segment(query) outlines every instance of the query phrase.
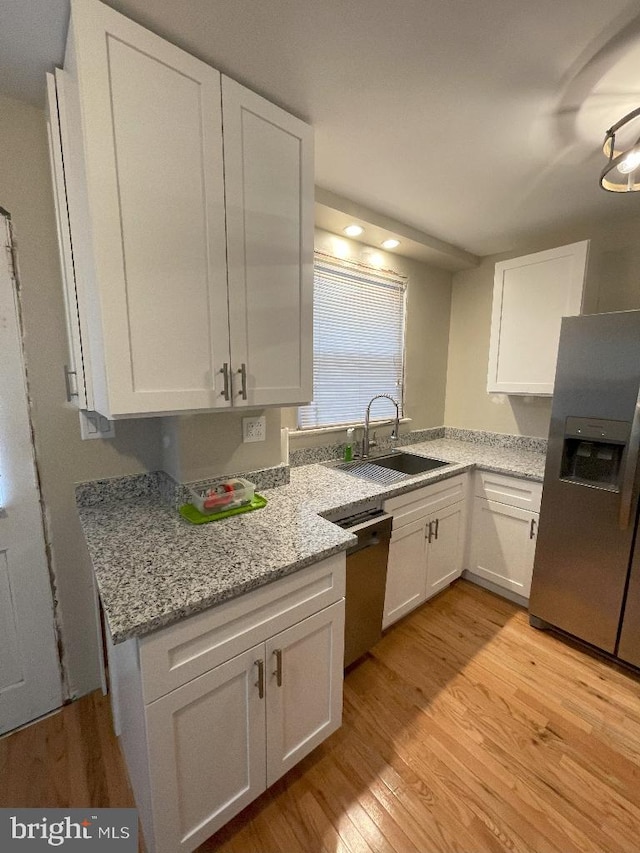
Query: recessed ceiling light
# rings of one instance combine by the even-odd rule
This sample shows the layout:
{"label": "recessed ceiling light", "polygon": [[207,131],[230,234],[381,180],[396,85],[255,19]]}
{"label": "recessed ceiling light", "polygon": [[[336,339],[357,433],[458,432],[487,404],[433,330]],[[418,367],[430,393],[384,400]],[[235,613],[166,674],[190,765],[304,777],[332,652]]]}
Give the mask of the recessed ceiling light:
{"label": "recessed ceiling light", "polygon": [[353,224],[348,226],[344,229],[344,233],[351,237],[355,237],[361,235],[364,229],[360,226],[356,224]]}
{"label": "recessed ceiling light", "polygon": [[381,243],[383,248],[388,249],[393,249],[400,245],[400,241],[396,239],[387,239]]}

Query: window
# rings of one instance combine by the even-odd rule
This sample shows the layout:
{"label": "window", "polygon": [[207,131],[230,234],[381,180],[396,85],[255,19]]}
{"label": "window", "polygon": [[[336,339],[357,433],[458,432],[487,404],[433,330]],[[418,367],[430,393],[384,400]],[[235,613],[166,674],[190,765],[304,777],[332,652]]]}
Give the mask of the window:
{"label": "window", "polygon": [[[314,268],[314,398],[312,403],[299,409],[298,426],[302,429],[362,422],[369,400],[376,394],[386,393],[398,401],[402,415],[403,395],[405,305],[405,279],[397,275],[316,253]],[[395,415],[391,402],[380,401],[374,408],[373,419],[387,419]]]}

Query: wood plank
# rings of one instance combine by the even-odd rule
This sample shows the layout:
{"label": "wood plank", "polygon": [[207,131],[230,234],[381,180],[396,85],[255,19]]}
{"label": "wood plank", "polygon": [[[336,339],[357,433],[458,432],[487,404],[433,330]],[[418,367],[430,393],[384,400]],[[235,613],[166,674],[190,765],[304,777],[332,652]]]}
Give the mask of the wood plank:
{"label": "wood plank", "polygon": [[[524,609],[462,580],[389,629],[373,650],[346,675],[342,728],[198,849],[206,853],[409,853],[637,853],[640,824],[640,676],[553,635],[530,628]],[[112,732],[108,702],[97,693],[28,728],[0,740],[0,806],[133,806],[133,802],[118,746]]]}

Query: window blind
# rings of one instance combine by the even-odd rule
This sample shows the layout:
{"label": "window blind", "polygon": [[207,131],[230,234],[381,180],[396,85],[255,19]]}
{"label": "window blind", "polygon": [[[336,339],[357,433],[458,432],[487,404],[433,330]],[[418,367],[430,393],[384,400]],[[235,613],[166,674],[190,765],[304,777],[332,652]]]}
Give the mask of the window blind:
{"label": "window blind", "polygon": [[[299,408],[298,424],[301,429],[362,422],[367,404],[375,394],[388,394],[398,401],[402,414],[404,361],[405,300],[406,283],[403,278],[366,267],[316,255],[314,267],[314,398],[311,404]],[[394,417],[396,412],[390,402],[382,400],[373,404],[371,421]]]}

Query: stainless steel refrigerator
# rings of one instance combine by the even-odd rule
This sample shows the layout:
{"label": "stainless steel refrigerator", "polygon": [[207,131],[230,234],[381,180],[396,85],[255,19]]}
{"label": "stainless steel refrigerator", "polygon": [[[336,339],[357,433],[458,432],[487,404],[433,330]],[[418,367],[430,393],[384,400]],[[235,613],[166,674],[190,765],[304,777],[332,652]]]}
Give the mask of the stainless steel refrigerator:
{"label": "stainless steel refrigerator", "polygon": [[640,668],[640,539],[637,535],[638,515],[640,420],[640,310],[563,318],[561,330],[537,546],[529,605],[531,625],[541,628],[555,627]]}

